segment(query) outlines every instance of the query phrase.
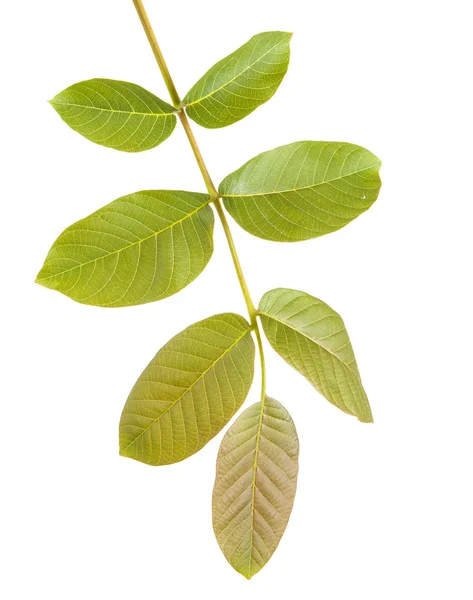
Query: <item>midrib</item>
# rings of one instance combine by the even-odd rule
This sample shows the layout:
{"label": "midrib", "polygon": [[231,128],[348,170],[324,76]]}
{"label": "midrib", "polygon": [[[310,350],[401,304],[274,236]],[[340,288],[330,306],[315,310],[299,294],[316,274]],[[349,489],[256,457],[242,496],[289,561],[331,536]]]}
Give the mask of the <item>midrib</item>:
{"label": "midrib", "polygon": [[250,331],[250,329],[248,329],[240,336],[216,359],[212,363],[185,391],[177,398],[155,419],[125,448],[120,452],[125,452],[134,443],[151,427],[168,412],[198,383],[210,370],[214,368],[216,364],[236,346]]}
{"label": "midrib", "polygon": [[258,192],[246,194],[229,194],[223,193],[221,194],[223,198],[241,198],[246,197],[265,196],[281,194],[315,188],[322,185],[341,180],[346,178],[366,171],[371,169],[377,165],[371,165],[371,166],[355,171],[348,173],[338,177],[326,180],[306,186],[288,189],[279,190],[275,190],[268,192]]}
{"label": "midrib", "polygon": [[225,82],[225,83],[208,94],[200,98],[189,103],[185,103],[182,105],[186,108],[202,102],[204,100],[212,96],[218,92],[226,87],[241,76],[245,72],[250,69],[269,53],[273,51],[276,47],[282,43],[282,40],[281,40],[273,46],[252,63],[248,65],[241,71],[231,79]]}
{"label": "midrib", "polygon": [[286,322],[273,316],[268,314],[261,311],[258,311],[259,314],[275,321],[292,330],[298,334],[304,337],[324,350],[335,358],[336,358],[339,363],[350,371],[357,379],[361,384],[361,380],[359,374],[354,371],[351,367],[336,355],[336,354],[326,347],[307,335],[303,332],[297,329]]}
{"label": "midrib", "polygon": [[191,217],[204,208],[210,203],[210,199],[207,202],[181,219],[172,223],[168,226],[144,238],[129,244],[121,248],[85,262],[65,270],[48,276],[43,278],[37,278],[36,282],[40,283],[54,277],[61,276],[76,269],[79,269],[87,265],[109,257],[129,249],[134,246],[141,244],[150,239],[157,236],[174,227]]}
{"label": "midrib", "polygon": [[170,116],[178,112],[178,110],[168,113],[164,113],[143,112],[120,110],[113,109],[107,108],[103,108],[95,106],[85,105],[73,103],[67,103],[55,102],[51,101],[51,104],[56,107],[75,107],[98,111],[99,112],[107,112],[121,114],[129,116],[132,115],[153,117],[157,117],[155,118]]}

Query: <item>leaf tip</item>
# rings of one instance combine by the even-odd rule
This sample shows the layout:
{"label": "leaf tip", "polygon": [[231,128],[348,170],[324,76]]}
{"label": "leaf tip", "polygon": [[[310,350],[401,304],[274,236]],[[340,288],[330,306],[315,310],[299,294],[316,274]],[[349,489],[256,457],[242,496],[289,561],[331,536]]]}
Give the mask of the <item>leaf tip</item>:
{"label": "leaf tip", "polygon": [[240,567],[242,566],[236,567],[234,566],[235,570],[247,580],[251,580],[252,578],[258,571],[255,571],[250,568],[246,567]]}
{"label": "leaf tip", "polygon": [[59,112],[59,108],[61,103],[57,101],[57,96],[49,100],[47,100],[47,102],[56,112],[60,114]]}
{"label": "leaf tip", "polygon": [[120,457],[129,458],[129,454],[127,452],[128,445],[125,445],[120,439],[119,448],[119,455]]}
{"label": "leaf tip", "polygon": [[40,271],[35,278],[34,283],[42,286],[44,285],[41,278],[41,271]]}
{"label": "leaf tip", "polygon": [[282,38],[282,41],[287,42],[289,46],[289,44],[291,41],[294,34],[294,32],[280,31],[282,32],[279,32]]}
{"label": "leaf tip", "polygon": [[362,423],[371,424],[375,423],[372,415],[371,412],[368,415],[358,416],[358,420]]}

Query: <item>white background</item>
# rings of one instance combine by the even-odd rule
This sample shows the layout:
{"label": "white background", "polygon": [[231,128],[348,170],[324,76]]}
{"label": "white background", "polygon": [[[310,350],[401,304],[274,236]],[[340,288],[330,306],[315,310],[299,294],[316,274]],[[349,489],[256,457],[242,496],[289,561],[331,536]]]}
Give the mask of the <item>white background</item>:
{"label": "white background", "polygon": [[[356,0],[269,0],[145,2],[177,86],[182,96],[207,68],[258,32],[273,29],[294,31],[290,70],[274,98],[243,121],[223,130],[194,129],[215,182],[261,151],[302,139],[349,141],[367,147],[383,160],[383,187],[378,201],[369,211],[340,232],[299,244],[276,244],[253,238],[231,223],[246,274],[255,302],[266,290],[281,286],[304,290],[326,301],[344,317],[373,410],[375,425],[364,425],[336,410],[267,346],[269,393],[287,405],[297,426],[301,444],[299,485],[293,515],[279,548],[264,570],[248,583],[228,566],[213,537],[210,506],[216,454],[222,434],[186,462],[156,469],[118,456],[117,431],[122,406],[135,379],[157,350],[184,326],[221,311],[246,312],[220,226],[216,226],[216,250],[210,264],[196,282],[171,299],[139,307],[106,310],[81,305],[32,283],[52,242],[65,227],[121,195],[146,188],[205,191],[182,129],[154,151],[132,155],[93,145],[65,126],[46,101],[71,83],[98,76],[130,80],[167,99],[166,91],[130,0],[40,1],[2,2],[0,12],[2,71],[1,185],[2,227],[1,337],[3,350],[1,386],[1,596],[7,600],[125,600],[139,598],[386,600],[472,600],[473,594],[472,458],[473,452],[472,336],[472,173],[471,0]],[[258,400],[257,380],[246,405]]]}

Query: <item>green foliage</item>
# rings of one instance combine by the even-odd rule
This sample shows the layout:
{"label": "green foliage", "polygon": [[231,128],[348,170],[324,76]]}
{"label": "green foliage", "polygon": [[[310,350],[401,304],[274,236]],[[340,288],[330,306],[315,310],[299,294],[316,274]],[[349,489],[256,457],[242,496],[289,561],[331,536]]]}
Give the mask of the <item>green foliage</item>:
{"label": "green foliage", "polygon": [[190,283],[202,272],[213,252],[213,234],[214,216],[209,204],[210,199],[207,195],[178,191],[141,191],[118,199],[66,229],[54,243],[37,278],[37,283],[56,290],[81,303],[107,307],[119,307],[146,303],[167,297],[179,291]]}
{"label": "green foliage", "polygon": [[381,185],[379,174],[380,160],[366,149],[348,143],[314,142],[307,141],[289,144],[261,154],[249,161],[236,171],[225,178],[220,185],[219,190],[226,208],[239,225],[252,234],[264,239],[282,242],[293,242],[317,237],[340,229],[369,208],[376,199]]}
{"label": "green foliage", "polygon": [[133,0],[175,108],[135,84],[98,78],[73,85],[54,98],[52,105],[68,125],[95,143],[130,152],[149,149],[164,141],[173,131],[178,113],[207,187],[207,194],[183,191],[142,191],[119,198],[66,229],[52,245],[36,281],[84,304],[106,307],[119,307],[147,303],[167,297],[187,286],[203,271],[213,252],[214,207],[227,239],[250,320],[231,313],[213,316],[188,327],[165,345],[140,375],[127,400],[120,421],[120,454],[153,466],[174,463],[193,455],[218,434],[241,407],[252,385],[256,338],[261,362],[261,400],[240,414],[225,435],[219,451],[213,499],[213,527],[222,552],[236,570],[249,579],[268,562],[284,533],[293,505],[296,488],[299,446],[295,426],[285,407],[266,395],[266,375],[260,323],[273,349],[305,377],[334,405],[363,422],[372,422],[372,415],[343,319],[325,303],[304,292],[281,288],[265,293],[256,311],[248,289],[221,201],[229,213],[247,232],[271,241],[292,242],[314,238],[342,228],[370,207],[380,193],[379,159],[363,147],[345,143],[306,141],[285,145],[255,157],[224,179],[216,191],[192,132],[188,117],[207,128],[223,127],[239,121],[269,99],[279,86],[288,68],[290,33],[268,32],[258,35],[215,65],[194,85],[181,103],[141,0]]}
{"label": "green foliage", "polygon": [[188,116],[201,126],[208,128],[218,128],[230,125],[242,119],[273,96],[280,84],[288,68],[290,52],[289,45],[292,34],[274,31],[256,35],[234,52],[217,63],[192,87],[183,100]]}
{"label": "green foliage", "polygon": [[173,131],[176,123],[176,109],[138,85],[126,82],[106,79],[93,79],[72,85],[57,95],[50,102],[61,117],[70,127],[91,141],[101,145],[127,152],[137,152],[150,149],[158,145],[169,137]]}
{"label": "green foliage", "polygon": [[213,494],[213,525],[217,540],[225,556],[234,569],[249,579],[258,572],[270,559],[281,539],[287,525],[295,497],[297,480],[299,445],[295,426],[287,410],[276,400],[266,397],[264,401],[254,404],[241,414],[225,435],[218,454],[216,479]]}
{"label": "green foliage", "polygon": [[333,404],[345,412],[358,417],[361,422],[372,422],[372,416],[368,400],[363,387],[349,337],[341,316],[323,302],[304,292],[280,288],[266,293],[261,300],[259,310],[264,331],[272,347],[292,366],[308,379],[316,389]]}
{"label": "green foliage", "polygon": [[162,465],[178,462],[190,456],[199,450],[222,429],[240,407],[247,395],[253,379],[254,347],[250,325],[239,315],[227,313],[208,318],[191,326],[176,336],[158,352],[139,378],[132,390],[125,405],[120,422],[120,454],[151,465]]}

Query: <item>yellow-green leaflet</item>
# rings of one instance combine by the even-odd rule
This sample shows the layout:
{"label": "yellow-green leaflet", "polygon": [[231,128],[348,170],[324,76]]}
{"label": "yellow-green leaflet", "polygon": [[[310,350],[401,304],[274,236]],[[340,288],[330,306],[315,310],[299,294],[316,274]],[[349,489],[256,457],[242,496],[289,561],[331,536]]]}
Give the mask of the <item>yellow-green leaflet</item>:
{"label": "yellow-green leaflet", "polygon": [[276,400],[266,397],[263,407],[261,402],[254,404],[242,413],[224,436],[217,459],[217,471],[213,494],[213,526],[217,540],[224,555],[233,568],[249,579],[267,563],[276,549],[288,523],[296,492],[299,446],[296,430],[288,411]]}
{"label": "yellow-green leaflet", "polygon": [[289,45],[292,34],[284,32],[274,31],[257,34],[237,50],[214,65],[189,91],[182,102],[189,117],[200,125],[209,128],[225,127],[238,121],[249,114],[272,97],[279,86],[288,68],[290,52]]}
{"label": "yellow-green leaflet", "polygon": [[144,371],[133,388],[124,407],[120,423],[120,454],[151,465],[162,465],[178,462],[190,456],[199,450],[222,429],[240,407],[247,395],[253,379],[255,349],[250,326],[243,317],[229,312],[211,317],[192,325],[177,335],[160,350]]}
{"label": "yellow-green leaflet", "polygon": [[143,88],[132,83],[107,79],[92,79],[72,85],[58,94],[50,102],[61,117],[70,127],[94,143],[127,152],[137,152],[150,149],[158,145],[169,137],[173,131],[176,123],[176,109]]}
{"label": "yellow-green leaflet", "polygon": [[350,340],[341,316],[323,302],[302,291],[280,288],[267,292],[261,299],[258,311],[260,315],[264,331],[272,347],[292,366],[308,379],[317,390],[333,404],[345,412],[358,417],[361,422],[372,422],[372,414],[366,394],[363,387]]}
{"label": "yellow-green leaflet", "polygon": [[161,190],[137,192],[118,199],[66,229],[54,243],[36,280],[39,284],[61,292],[79,303],[108,307],[119,307],[147,303],[167,297],[179,291],[190,283],[202,272],[213,252],[213,234],[214,216],[209,204],[209,196],[197,193]]}
{"label": "yellow-green leaflet", "polygon": [[352,144],[333,142],[302,141],[283,146],[260,154],[226,177],[219,186],[219,193],[223,196],[225,207],[239,225],[253,235],[272,241],[291,242],[314,238],[340,229],[369,208],[377,198],[381,185],[379,174],[380,160],[368,150]]}

